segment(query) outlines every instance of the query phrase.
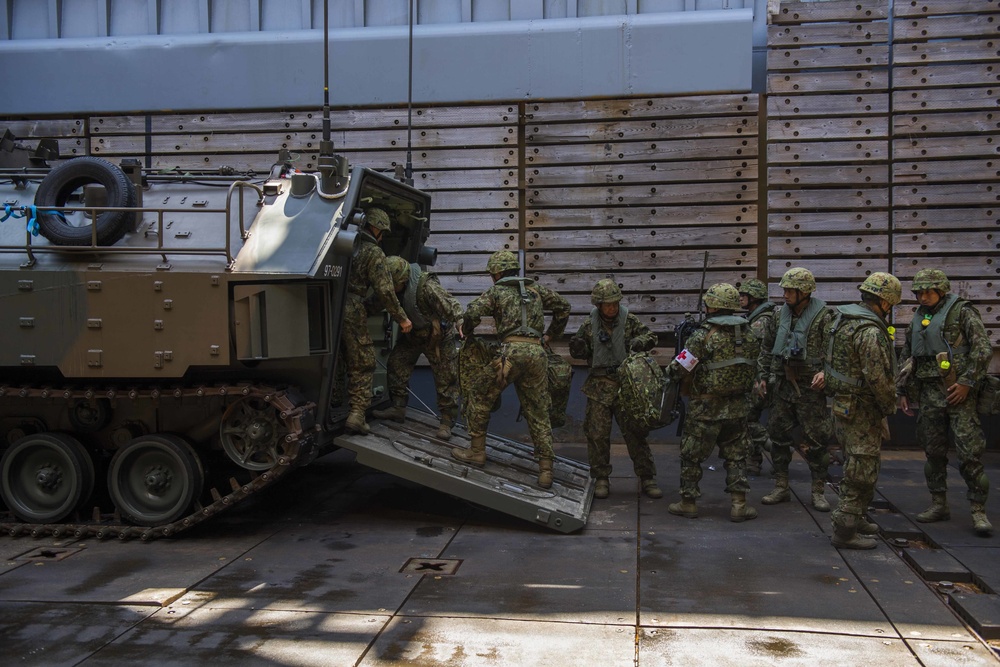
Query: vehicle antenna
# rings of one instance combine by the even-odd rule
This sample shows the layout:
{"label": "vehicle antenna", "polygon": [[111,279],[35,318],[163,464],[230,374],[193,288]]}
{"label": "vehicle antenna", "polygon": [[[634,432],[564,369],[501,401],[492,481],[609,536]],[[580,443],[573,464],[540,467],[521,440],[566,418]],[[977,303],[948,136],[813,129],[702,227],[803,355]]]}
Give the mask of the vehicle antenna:
{"label": "vehicle antenna", "polygon": [[319,169],[321,176],[321,188],[323,192],[330,194],[339,193],[346,187],[349,168],[347,159],[334,153],[333,143],[331,137],[330,104],[329,83],[330,79],[329,66],[329,8],[328,3],[324,1],[324,35],[323,39],[324,51],[324,95],[322,129],[322,137],[318,162]]}
{"label": "vehicle antenna", "polygon": [[403,182],[408,185],[413,186],[412,149],[411,135],[412,133],[412,90],[413,68],[413,36],[414,14],[414,6],[415,0],[410,0],[408,15],[409,19],[408,56],[408,80],[407,131],[407,148],[406,161]]}

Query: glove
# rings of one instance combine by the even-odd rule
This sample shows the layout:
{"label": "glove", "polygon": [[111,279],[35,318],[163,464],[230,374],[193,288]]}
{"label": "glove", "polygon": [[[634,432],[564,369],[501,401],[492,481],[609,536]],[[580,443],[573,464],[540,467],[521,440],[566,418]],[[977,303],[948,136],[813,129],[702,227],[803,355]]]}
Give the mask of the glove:
{"label": "glove", "polygon": [[629,344],[629,349],[633,352],[644,352],[646,347],[643,341],[639,339],[632,339]]}

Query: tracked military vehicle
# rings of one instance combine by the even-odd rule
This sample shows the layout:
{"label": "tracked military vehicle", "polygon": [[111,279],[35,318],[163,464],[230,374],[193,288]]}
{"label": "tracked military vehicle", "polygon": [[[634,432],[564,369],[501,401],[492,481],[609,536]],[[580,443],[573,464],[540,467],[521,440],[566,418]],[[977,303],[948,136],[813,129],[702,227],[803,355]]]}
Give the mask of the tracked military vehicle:
{"label": "tracked military vehicle", "polygon": [[345,417],[337,384],[337,363],[347,272],[368,209],[376,206],[390,213],[392,227],[382,240],[386,253],[433,264],[433,250],[425,247],[430,217],[430,196],[387,175],[365,168],[350,169],[339,156],[321,157],[319,173],[300,173],[283,152],[266,177],[197,173],[161,175],[144,171],[136,160],[116,164],[91,156],[58,161],[52,144],[24,147],[6,132],[0,142],[0,193],[4,207],[0,235],[0,491],[6,510],[0,529],[11,534],[139,537],[144,539],[175,534],[242,500],[329,449]]}

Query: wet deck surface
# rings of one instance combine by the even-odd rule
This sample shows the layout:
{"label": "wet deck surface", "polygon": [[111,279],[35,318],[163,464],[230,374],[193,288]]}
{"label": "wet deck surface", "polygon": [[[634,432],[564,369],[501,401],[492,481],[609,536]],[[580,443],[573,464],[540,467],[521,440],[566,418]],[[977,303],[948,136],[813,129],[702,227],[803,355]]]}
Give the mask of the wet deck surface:
{"label": "wet deck surface", "polygon": [[[151,662],[161,665],[578,665],[616,666],[697,665],[1000,665],[1000,603],[1000,535],[985,539],[973,535],[962,479],[950,469],[952,521],[925,526],[911,519],[928,504],[919,451],[885,451],[875,519],[887,530],[875,551],[838,551],[829,544],[829,516],[809,508],[808,470],[799,456],[792,463],[793,502],[765,508],[758,499],[772,487],[767,477],[753,479],[750,497],[761,517],[745,524],[730,523],[721,461],[711,458],[702,483],[701,516],[694,520],[668,515],[667,504],[677,498],[678,446],[654,446],[664,500],[641,498],[623,445],[615,445],[611,498],[594,501],[587,528],[570,536],[550,531],[361,466],[343,450],[298,471],[277,488],[181,537],[146,544],[0,537],[0,630],[6,665],[121,665]],[[1000,453],[990,452],[987,469],[996,489],[1000,484]],[[559,445],[557,454],[585,460],[584,445]],[[1000,528],[1000,494],[994,491],[987,510]],[[949,592],[937,584],[938,578],[954,582]]]}

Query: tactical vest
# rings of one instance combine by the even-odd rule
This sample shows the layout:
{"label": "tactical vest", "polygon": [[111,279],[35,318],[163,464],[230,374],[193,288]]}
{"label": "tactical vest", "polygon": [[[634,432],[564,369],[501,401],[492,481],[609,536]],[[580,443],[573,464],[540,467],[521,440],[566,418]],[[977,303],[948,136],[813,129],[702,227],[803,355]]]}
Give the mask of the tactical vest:
{"label": "tactical vest", "polygon": [[752,312],[748,314],[746,319],[752,324],[752,323],[768,314],[773,316],[773,312],[777,305],[772,302],[764,302],[755,308]]}
{"label": "tactical vest", "polygon": [[947,352],[951,355],[967,355],[970,349],[967,344],[955,346],[961,336],[957,326],[958,319],[961,309],[966,302],[953,293],[944,295],[939,311],[931,315],[927,326],[922,326],[922,319],[929,314],[924,308],[918,308],[911,322],[911,355],[916,358],[925,357],[935,357],[938,353]]}
{"label": "tactical vest", "polygon": [[826,308],[826,302],[813,296],[793,327],[791,323],[792,315],[792,309],[786,305],[780,309],[778,317],[778,328],[773,348],[770,353],[779,357],[787,364],[805,365],[817,369],[822,366],[822,358],[809,356],[807,346],[808,338],[813,322]]}
{"label": "tactical vest", "polygon": [[624,305],[620,305],[618,316],[612,329],[610,345],[600,342],[599,335],[603,328],[599,308],[593,308],[590,316],[592,339],[592,353],[591,367],[595,369],[602,368],[617,368],[628,354],[625,342],[625,327],[628,311]]}
{"label": "tactical vest", "polygon": [[519,290],[521,300],[520,304],[521,318],[521,326],[513,331],[506,333],[505,336],[526,336],[540,339],[544,336],[542,332],[529,326],[527,322],[527,309],[528,305],[535,301],[540,301],[540,295],[535,291],[524,284],[535,282],[525,277],[515,276],[509,276],[496,281],[496,285],[512,286],[516,284]]}
{"label": "tactical vest", "polygon": [[408,318],[411,322],[414,330],[421,330],[431,327],[431,321],[421,312],[417,303],[417,296],[419,289],[423,286],[426,279],[426,275],[422,270],[418,264],[410,263],[410,274],[407,282],[400,302]]}
{"label": "tactical vest", "polygon": [[702,326],[709,328],[704,340],[706,344],[720,332],[731,332],[732,336],[725,336],[723,344],[717,348],[717,353],[711,361],[701,360],[695,370],[692,395],[726,396],[746,393],[751,388],[755,370],[755,360],[743,356],[743,350],[746,334],[753,335],[746,329],[750,326],[748,320],[742,317],[733,315],[709,317]]}
{"label": "tactical vest", "polygon": [[828,395],[845,394],[863,394],[862,389],[865,383],[859,358],[851,343],[857,331],[865,327],[876,326],[883,332],[883,342],[886,348],[891,365],[890,377],[896,377],[896,360],[891,336],[884,321],[868,308],[858,304],[850,304],[837,307],[835,317],[829,330],[829,341],[824,366],[824,372],[826,385],[825,390]]}

